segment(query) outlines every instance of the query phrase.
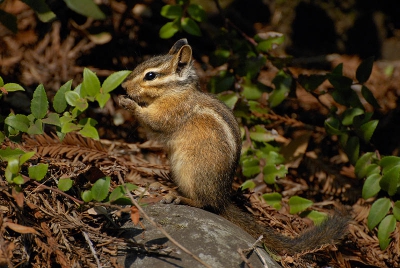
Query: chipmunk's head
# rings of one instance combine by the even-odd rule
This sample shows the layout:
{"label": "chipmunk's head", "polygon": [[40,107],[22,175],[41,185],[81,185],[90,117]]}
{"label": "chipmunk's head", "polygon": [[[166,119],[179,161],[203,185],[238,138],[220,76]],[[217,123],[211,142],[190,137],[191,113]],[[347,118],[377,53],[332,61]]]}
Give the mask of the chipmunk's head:
{"label": "chipmunk's head", "polygon": [[167,94],[173,94],[186,89],[192,85],[197,86],[197,77],[193,67],[192,54],[192,50],[186,39],[180,39],[173,45],[168,54],[154,57],[138,65],[127,79],[122,85],[127,91],[128,96],[126,97],[135,101],[141,106],[148,106],[156,99]]}

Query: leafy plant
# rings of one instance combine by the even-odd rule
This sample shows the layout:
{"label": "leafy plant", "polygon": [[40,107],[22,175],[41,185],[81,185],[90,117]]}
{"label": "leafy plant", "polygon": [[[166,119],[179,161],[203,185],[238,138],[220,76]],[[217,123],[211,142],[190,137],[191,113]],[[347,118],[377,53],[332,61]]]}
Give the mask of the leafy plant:
{"label": "leafy plant", "polygon": [[[32,135],[44,133],[44,128],[46,124],[55,126],[57,133],[60,138],[64,137],[66,133],[73,131],[78,131],[81,135],[95,139],[99,138],[97,130],[95,126],[97,122],[91,118],[84,118],[80,119],[83,112],[87,110],[90,102],[95,102],[102,108],[110,98],[110,94],[115,88],[121,84],[130,73],[130,71],[120,71],[112,74],[101,83],[95,73],[85,67],[83,74],[83,82],[72,90],[72,81],[69,81],[60,87],[55,96],[53,101],[50,105],[43,85],[40,85],[35,89],[31,103],[31,114],[26,115],[22,114],[10,114],[4,118],[3,125],[4,132],[0,132],[1,137],[3,142],[5,137],[14,138],[18,136],[22,133],[26,133]],[[21,191],[21,185],[30,179],[40,181],[46,176],[48,168],[48,164],[29,165],[27,169],[28,176],[23,175],[23,166],[29,164],[29,160],[34,156],[35,152],[27,152],[17,149],[5,148],[0,151],[0,160],[7,163],[5,170],[5,177],[8,183],[19,192]],[[91,189],[87,190],[82,193],[82,199],[87,202],[94,200],[111,202],[121,204],[130,204],[130,200],[125,197],[126,192],[124,187],[118,186],[109,194],[110,183],[111,177],[105,177],[96,181]],[[24,90],[20,85],[13,83],[5,84],[0,76],[0,89],[3,95],[15,91]],[[58,182],[58,189],[65,192],[72,188],[74,181],[69,178],[60,178]],[[127,186],[129,190],[137,189],[137,186],[128,183]],[[54,112],[49,111],[51,108],[52,105]]]}
{"label": "leafy plant", "polygon": [[[89,106],[89,102],[96,102],[102,109],[110,97],[110,92],[120,85],[125,78],[130,74],[130,71],[120,71],[112,74],[101,84],[95,73],[85,67],[83,75],[83,82],[72,90],[72,81],[69,81],[60,87],[55,96],[52,105],[55,112],[49,112],[49,102],[43,85],[39,85],[34,92],[31,104],[31,114],[27,115],[19,114],[10,114],[4,121],[4,133],[0,131],[0,137],[7,137],[12,138],[17,136],[21,133],[36,134],[43,134],[45,124],[51,125],[55,126],[58,136],[62,139],[66,133],[73,131],[78,131],[82,136],[100,139],[96,127],[97,121],[91,118],[85,118],[78,121],[79,117]],[[12,91],[24,89],[17,84],[9,83],[1,86],[2,91],[6,93],[9,88]],[[0,86],[3,82],[1,77]]]}
{"label": "leafy plant", "polygon": [[200,28],[196,22],[202,22],[206,20],[206,14],[201,5],[192,4],[190,0],[177,0],[175,5],[166,5],[161,9],[161,15],[166,18],[173,20],[167,23],[161,28],[159,33],[160,37],[166,39],[170,38],[180,31],[184,31],[192,35],[197,36],[201,36],[201,32]]}
{"label": "leafy plant", "polygon": [[395,200],[395,195],[400,193],[400,157],[394,156],[385,156],[380,159],[376,153],[371,152],[367,152],[358,159],[355,166],[355,173],[359,179],[366,178],[363,186],[362,193],[363,198],[367,199],[375,197],[382,192],[386,193],[390,197],[381,197],[373,201],[368,218],[368,227],[371,231],[377,226],[378,237],[381,249],[385,249],[389,244],[390,240],[390,236],[393,232],[396,226],[396,221],[400,221],[400,201]]}
{"label": "leafy plant", "polygon": [[[97,180],[93,185],[90,190],[84,191],[81,196],[85,202],[89,202],[93,200],[100,202],[104,201],[119,204],[131,204],[130,199],[125,196],[126,192],[125,187],[121,185],[117,187],[110,193],[109,192],[110,185],[111,179],[110,177],[105,177]],[[137,186],[130,183],[126,183],[125,186],[130,191],[134,190],[138,188]]]}
{"label": "leafy plant", "polygon": [[[5,170],[5,177],[8,183],[16,185],[22,185],[25,181],[24,177],[21,172],[22,165],[26,163],[36,152],[25,152],[21,150],[17,149],[5,148],[7,149],[0,149],[0,160],[6,162],[7,162],[7,166]],[[32,165],[28,167],[28,173],[30,178],[38,181],[42,180],[45,176],[49,165],[40,163],[36,165]]]}
{"label": "leafy plant", "polygon": [[[93,0],[64,0],[67,6],[72,10],[84,16],[89,17],[96,19],[104,19],[107,17],[105,15],[95,3]],[[45,0],[20,0],[23,2],[35,11],[39,19],[43,22],[48,22],[56,18],[56,16],[47,4]],[[0,23],[1,23],[14,33],[18,32],[17,21],[15,16],[0,9]]]}

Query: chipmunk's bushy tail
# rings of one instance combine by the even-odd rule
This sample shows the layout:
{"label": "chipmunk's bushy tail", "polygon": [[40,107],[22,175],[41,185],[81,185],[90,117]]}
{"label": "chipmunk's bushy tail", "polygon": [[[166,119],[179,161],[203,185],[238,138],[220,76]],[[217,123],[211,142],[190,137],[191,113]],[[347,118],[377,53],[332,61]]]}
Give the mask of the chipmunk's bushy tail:
{"label": "chipmunk's bushy tail", "polygon": [[226,210],[220,215],[245,230],[255,238],[257,238],[261,235],[263,235],[262,241],[268,249],[279,254],[287,254],[292,255],[299,253],[316,250],[322,246],[329,244],[337,244],[346,234],[349,221],[349,218],[344,216],[337,212],[322,223],[307,230],[298,236],[294,238],[282,235],[271,228],[263,226],[257,223],[254,217],[248,213],[243,211],[233,204],[228,206]]}

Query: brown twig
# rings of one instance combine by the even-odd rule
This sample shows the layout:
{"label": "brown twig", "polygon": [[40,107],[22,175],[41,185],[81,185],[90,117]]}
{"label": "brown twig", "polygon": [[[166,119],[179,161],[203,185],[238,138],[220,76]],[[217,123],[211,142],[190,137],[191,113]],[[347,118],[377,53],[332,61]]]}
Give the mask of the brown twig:
{"label": "brown twig", "polygon": [[257,46],[258,44],[254,39],[250,37],[238,27],[232,22],[228,19],[226,19],[226,23],[228,24],[241,34],[242,36],[243,37],[250,43],[254,46]]}
{"label": "brown twig", "polygon": [[187,249],[177,241],[173,238],[166,232],[164,228],[151,219],[144,211],[142,208],[136,201],[133,197],[129,190],[126,188],[125,183],[122,178],[120,173],[118,173],[118,178],[121,184],[124,185],[126,191],[129,197],[132,202],[138,209],[143,216],[155,227],[159,230],[174,244],[197,261],[206,267],[211,268],[211,266],[206,263]]}
{"label": "brown twig", "polygon": [[97,256],[96,250],[94,249],[92,241],[90,239],[88,234],[84,231],[82,231],[82,233],[89,247],[96,262],[98,268],[99,268],[103,267],[101,266],[99,258]]}
{"label": "brown twig", "polygon": [[242,249],[238,248],[237,252],[238,252],[241,258],[246,264],[249,268],[253,268],[252,264],[251,264],[249,259],[245,256],[244,251]]}
{"label": "brown twig", "polygon": [[34,184],[38,186],[38,188],[44,188],[55,192],[65,196],[66,197],[81,205],[85,204],[84,203],[84,201],[77,199],[56,188],[53,188],[40,183],[24,175],[22,175],[24,179],[30,181]]}

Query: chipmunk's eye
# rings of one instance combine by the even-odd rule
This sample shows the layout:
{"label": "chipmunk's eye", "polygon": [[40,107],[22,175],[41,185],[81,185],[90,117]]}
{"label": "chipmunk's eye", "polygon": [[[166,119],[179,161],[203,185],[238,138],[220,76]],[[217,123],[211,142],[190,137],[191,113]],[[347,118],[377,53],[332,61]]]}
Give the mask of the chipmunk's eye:
{"label": "chipmunk's eye", "polygon": [[144,80],[149,81],[153,80],[157,77],[157,73],[155,72],[149,72],[145,74],[144,79]]}

